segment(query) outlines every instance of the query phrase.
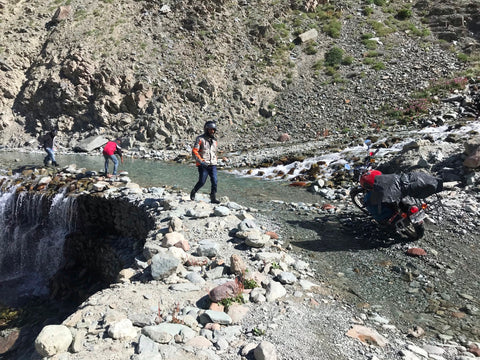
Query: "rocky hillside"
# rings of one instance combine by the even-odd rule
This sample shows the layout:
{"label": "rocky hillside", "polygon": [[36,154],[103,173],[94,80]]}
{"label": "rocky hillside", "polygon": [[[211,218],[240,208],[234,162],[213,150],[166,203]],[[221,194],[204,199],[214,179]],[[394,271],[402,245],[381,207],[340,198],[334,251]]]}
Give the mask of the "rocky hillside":
{"label": "rocky hillside", "polygon": [[156,1],[152,0],[51,0],[0,0],[0,124],[2,145],[22,147],[53,126],[60,128],[60,144],[68,149],[89,136],[99,134],[109,137],[123,136],[129,146],[156,149],[185,149],[200,130],[205,120],[218,120],[223,142],[229,150],[259,147],[276,142],[281,134],[287,133],[292,142],[306,142],[336,133],[355,137],[362,130],[368,131],[398,124],[414,124],[418,115],[434,111],[436,105],[429,101],[426,109],[411,103],[421,95],[428,99],[454,89],[454,79],[465,76],[475,76],[480,31],[479,4],[475,0],[457,1],[319,0],[203,0]]}

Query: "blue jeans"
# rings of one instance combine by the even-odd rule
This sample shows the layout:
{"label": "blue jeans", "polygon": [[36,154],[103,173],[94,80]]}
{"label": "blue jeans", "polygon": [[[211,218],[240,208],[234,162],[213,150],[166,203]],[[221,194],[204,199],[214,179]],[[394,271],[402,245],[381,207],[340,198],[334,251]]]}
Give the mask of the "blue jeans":
{"label": "blue jeans", "polygon": [[112,155],[103,155],[105,160],[105,175],[109,174],[108,173],[108,169],[109,161],[110,159],[113,163],[114,164],[113,175],[116,175],[118,166],[118,160],[115,154]]}
{"label": "blue jeans", "polygon": [[199,179],[194,188],[194,192],[197,192],[206,182],[208,176],[210,177],[211,187],[211,194],[216,194],[217,190],[217,169],[216,165],[202,166],[201,165],[197,167],[199,175]]}
{"label": "blue jeans", "polygon": [[47,165],[48,161],[51,161],[53,165],[56,161],[55,160],[54,152],[52,148],[45,148],[45,150],[47,153],[46,157],[44,159],[44,164]]}

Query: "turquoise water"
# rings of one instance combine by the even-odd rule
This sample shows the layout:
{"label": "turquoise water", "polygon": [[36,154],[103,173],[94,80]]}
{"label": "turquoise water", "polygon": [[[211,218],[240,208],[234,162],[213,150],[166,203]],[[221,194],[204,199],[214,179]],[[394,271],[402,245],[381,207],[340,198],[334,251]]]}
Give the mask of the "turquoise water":
{"label": "turquoise water", "polygon": [[[297,202],[314,203],[319,201],[318,196],[308,192],[304,189],[290,187],[288,182],[282,181],[270,181],[258,179],[241,177],[230,173],[226,170],[219,170],[218,177],[218,197],[227,196],[231,200],[247,206],[258,207],[263,203],[272,200],[279,200],[287,202]],[[193,163],[184,164],[163,162],[152,160],[125,158],[124,164],[120,164],[118,171],[127,171],[132,181],[144,187],[159,187],[165,185],[174,186],[189,193],[197,181],[198,173]],[[25,166],[42,166],[44,152],[26,153],[0,152],[0,168],[19,168]],[[58,154],[55,159],[62,166],[76,163],[77,168],[84,168],[98,172],[103,171],[104,161],[101,155],[96,156],[77,154],[66,155]],[[210,184],[209,179],[199,193],[209,194]],[[110,163],[110,172],[114,166]]]}

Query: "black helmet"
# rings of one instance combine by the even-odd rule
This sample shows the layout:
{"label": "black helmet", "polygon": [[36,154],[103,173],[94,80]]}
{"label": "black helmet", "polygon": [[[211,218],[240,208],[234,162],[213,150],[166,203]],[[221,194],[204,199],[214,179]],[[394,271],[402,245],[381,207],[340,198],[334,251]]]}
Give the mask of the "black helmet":
{"label": "black helmet", "polygon": [[207,121],[204,126],[205,133],[206,131],[207,133],[208,129],[214,129],[215,131],[217,130],[216,123],[213,121]]}

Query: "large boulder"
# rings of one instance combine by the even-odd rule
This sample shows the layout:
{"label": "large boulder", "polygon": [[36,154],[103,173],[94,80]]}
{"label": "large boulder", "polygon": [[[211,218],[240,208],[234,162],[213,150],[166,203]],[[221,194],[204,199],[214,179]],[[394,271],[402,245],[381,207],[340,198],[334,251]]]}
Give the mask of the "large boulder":
{"label": "large boulder", "polygon": [[100,135],[96,136],[89,137],[81,141],[75,146],[74,147],[74,151],[79,152],[91,152],[101,147],[107,143],[108,141],[109,140]]}
{"label": "large boulder", "polygon": [[61,325],[49,325],[45,326],[37,337],[35,341],[35,348],[38,353],[43,357],[49,357],[61,353],[66,352],[73,340],[73,336],[67,326]]}

